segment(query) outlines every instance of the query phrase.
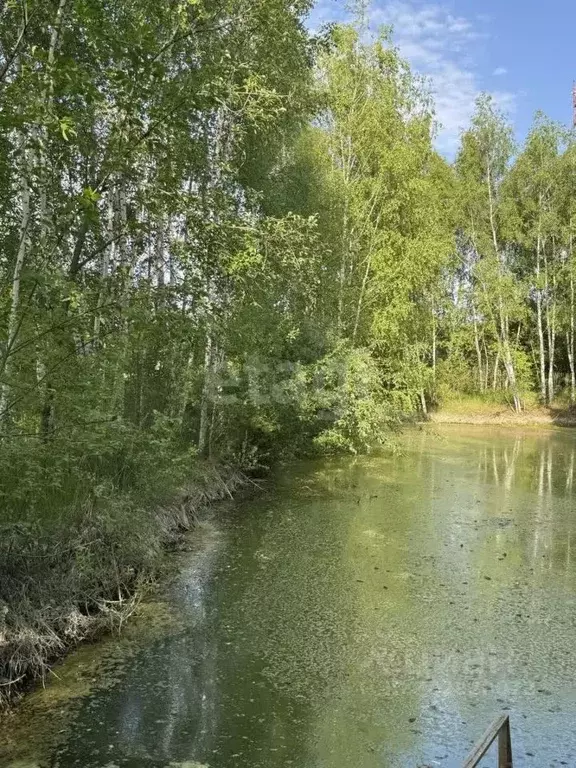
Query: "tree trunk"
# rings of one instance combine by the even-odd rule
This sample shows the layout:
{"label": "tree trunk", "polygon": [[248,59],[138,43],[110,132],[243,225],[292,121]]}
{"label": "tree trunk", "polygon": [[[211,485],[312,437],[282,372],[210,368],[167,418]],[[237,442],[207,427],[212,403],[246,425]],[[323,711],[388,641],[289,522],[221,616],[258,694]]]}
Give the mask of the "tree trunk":
{"label": "tree trunk", "polygon": [[358,300],[354,327],[352,337],[352,345],[355,345],[359,324],[363,300],[369,276],[371,265],[371,254],[369,254],[367,258],[365,271]]}
{"label": "tree trunk", "polygon": [[344,291],[346,267],[346,246],[347,224],[346,214],[344,214],[343,221],[343,229],[342,248],[338,280],[339,283],[338,288],[337,323],[338,334],[340,337],[342,330],[343,318]]}
{"label": "tree trunk", "polygon": [[514,408],[515,411],[519,413],[522,409],[522,403],[518,392],[516,374],[511,353],[509,339],[506,337],[503,352],[503,361],[507,376],[509,386],[512,393]]}
{"label": "tree trunk", "polygon": [[495,361],[492,386],[493,391],[496,391],[497,387],[499,370],[500,360],[500,350],[498,349],[496,356]]}
{"label": "tree trunk", "polygon": [[420,392],[420,398],[422,411],[425,416],[427,416],[428,412],[426,400],[425,393],[423,389],[421,389]]}
{"label": "tree trunk", "polygon": [[127,196],[125,180],[121,179],[118,184],[116,199],[117,203],[117,220],[121,235],[118,239],[119,265],[121,271],[119,303],[121,328],[120,337],[120,349],[117,362],[112,405],[111,409],[112,413],[121,416],[125,416],[125,395],[126,383],[125,378],[129,348],[129,326],[127,314],[129,303],[130,286],[132,275],[132,266],[128,253],[128,242],[126,233],[127,227]]}
{"label": "tree trunk", "polygon": [[546,364],[546,356],[544,335],[542,309],[542,292],[539,284],[541,271],[540,267],[541,261],[541,237],[538,233],[537,248],[537,257],[536,274],[537,278],[536,295],[537,319],[537,328],[539,344],[539,368],[540,390],[540,399],[543,404],[547,402]]}
{"label": "tree trunk", "polygon": [[21,189],[21,215],[19,245],[12,277],[10,313],[8,319],[6,347],[0,370],[2,381],[0,385],[0,418],[6,425],[9,421],[9,406],[10,388],[9,379],[11,371],[11,353],[19,331],[20,325],[19,317],[20,303],[21,276],[27,253],[28,237],[28,231],[30,223],[30,189],[27,176],[28,169],[24,138],[22,144],[23,152],[21,177],[20,181]]}
{"label": "tree trunk", "polygon": [[475,309],[473,305],[472,309],[473,313],[473,319],[474,337],[476,353],[477,354],[478,372],[480,393],[482,393],[484,388],[484,378],[483,369],[482,352],[481,350],[478,332],[477,319]]}
{"label": "tree trunk", "polygon": [[556,341],[556,308],[555,301],[548,302],[547,311],[548,348],[548,404],[552,403],[555,395],[554,376],[554,368]]}
{"label": "tree trunk", "polygon": [[555,308],[553,308],[550,322],[548,330],[549,344],[549,354],[548,377],[548,404],[552,403],[555,396],[554,373],[555,352],[556,344],[556,320],[555,322],[556,313]]}
{"label": "tree trunk", "polygon": [[572,252],[570,252],[571,263],[570,266],[570,309],[569,328],[567,341],[568,353],[570,368],[571,381],[570,400],[572,407],[576,402],[576,382],[575,359],[575,294],[574,277],[572,259]]}
{"label": "tree trunk", "polygon": [[114,263],[115,253],[114,228],[114,213],[113,194],[110,190],[108,202],[107,224],[106,236],[111,244],[102,251],[100,272],[101,282],[98,293],[97,307],[94,322],[94,338],[96,343],[98,343],[101,326],[101,308],[104,302],[103,301],[106,283],[108,276],[110,265]]}
{"label": "tree trunk", "polygon": [[[48,236],[51,224],[51,217],[48,206],[49,192],[48,164],[45,149],[48,143],[48,132],[45,125],[37,126],[36,133],[40,149],[38,159],[39,196],[40,248],[44,256],[47,249]],[[68,0],[60,0],[51,32],[44,81],[44,92],[42,98],[44,111],[49,115],[52,110],[52,104],[54,92],[54,65],[60,37],[61,28]],[[42,376],[43,388],[43,402],[40,414],[40,432],[42,439],[47,440],[54,430],[56,421],[55,408],[55,392],[53,382],[50,377]],[[46,366],[41,360],[40,366],[45,372]]]}
{"label": "tree trunk", "polygon": [[[552,275],[552,289],[550,286],[548,275],[548,260],[544,251],[544,259],[546,282],[546,327],[548,339],[548,383],[547,402],[549,406],[554,399],[554,355],[556,347],[556,281],[554,275]],[[553,241],[552,246],[552,253],[554,253],[555,246]]]}
{"label": "tree trunk", "polygon": [[516,374],[510,345],[509,332],[509,320],[507,315],[504,310],[504,303],[501,295],[499,298],[500,320],[500,331],[502,358],[507,377],[508,384],[512,393],[514,409],[517,413],[522,411],[522,405],[517,386]]}
{"label": "tree trunk", "polygon": [[436,384],[437,374],[437,334],[436,319],[434,303],[432,303],[432,377],[434,388],[433,396],[435,403],[437,398]]}
{"label": "tree trunk", "polygon": [[[57,10],[55,20],[51,30],[44,81],[44,91],[42,95],[42,101],[43,109],[49,113],[51,109],[54,90],[54,66],[61,28],[68,0],[60,0]],[[49,227],[48,206],[48,192],[46,174],[47,167],[45,149],[47,142],[47,131],[45,126],[37,126],[35,130],[40,148],[38,160],[38,175],[40,180],[39,191],[39,218],[41,230],[40,241],[44,246]]]}
{"label": "tree trunk", "polygon": [[338,300],[337,309],[337,328],[338,336],[342,335],[344,324],[344,298],[346,279],[351,251],[351,234],[349,228],[349,186],[351,182],[351,177],[353,160],[352,151],[352,141],[350,136],[340,136],[340,166],[343,172],[343,181],[345,192],[343,217],[342,218],[342,235],[341,252],[339,272]]}
{"label": "tree trunk", "polygon": [[569,363],[570,377],[570,402],[571,406],[574,406],[576,399],[576,376],[574,354],[574,343],[573,330],[566,331],[567,354]]}
{"label": "tree trunk", "polygon": [[209,443],[209,415],[212,361],[213,351],[213,344],[211,332],[208,329],[206,337],[204,367],[204,380],[201,399],[200,414],[200,420],[198,438],[198,452],[200,456],[205,456],[207,452]]}
{"label": "tree trunk", "polygon": [[[500,343],[503,361],[512,393],[515,411],[520,413],[522,406],[518,391],[516,376],[512,354],[510,346],[508,325],[509,325],[508,317],[504,310],[504,302],[501,293],[499,293],[500,337]],[[489,206],[489,217],[495,256],[500,271],[504,270],[503,260],[498,243],[493,196],[491,167],[488,164],[487,171],[487,179]]]}
{"label": "tree trunk", "polygon": [[[163,217],[159,215],[156,225],[156,271],[157,287],[160,289],[164,288],[165,284],[165,222]],[[161,297],[162,299],[162,291],[160,291]]]}

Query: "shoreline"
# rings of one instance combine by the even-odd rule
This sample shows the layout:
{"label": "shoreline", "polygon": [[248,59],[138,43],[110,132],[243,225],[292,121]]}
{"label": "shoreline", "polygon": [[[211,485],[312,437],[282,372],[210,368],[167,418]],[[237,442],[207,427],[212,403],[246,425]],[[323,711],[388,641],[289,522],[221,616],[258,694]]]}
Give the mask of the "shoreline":
{"label": "shoreline", "polygon": [[38,684],[45,680],[53,666],[79,647],[121,632],[123,626],[136,612],[145,596],[161,583],[169,568],[167,556],[181,547],[183,542],[201,528],[206,515],[218,504],[233,498],[251,483],[247,474],[238,467],[214,466],[206,468],[202,483],[186,488],[170,502],[150,513],[157,519],[157,534],[160,539],[160,555],[152,568],[143,572],[135,572],[130,583],[123,583],[124,591],[119,600],[109,600],[103,589],[100,595],[93,596],[97,606],[89,615],[82,614],[78,605],[55,606],[53,621],[43,619],[41,606],[19,619],[18,605],[8,608],[16,617],[15,625],[9,627],[0,613],[0,721],[28,694],[33,692]]}
{"label": "shoreline", "polygon": [[576,428],[576,415],[567,411],[558,411],[551,409],[528,410],[521,413],[516,413],[510,410],[500,409],[497,411],[481,413],[472,411],[468,413],[448,410],[442,410],[430,413],[427,419],[420,423],[425,424],[432,424],[455,425],[460,424],[484,426],[526,426],[556,428]]}
{"label": "shoreline", "polygon": [[[50,674],[53,665],[61,661],[79,647],[119,633],[139,608],[142,600],[161,583],[166,573],[168,555],[181,547],[183,542],[200,528],[207,514],[221,501],[235,498],[240,491],[252,482],[240,467],[207,466],[201,482],[180,492],[172,501],[149,513],[157,519],[157,535],[161,540],[161,554],[153,569],[135,573],[130,583],[124,585],[125,591],[117,602],[104,593],[94,596],[98,607],[90,614],[80,613],[78,606],[63,606],[60,613],[56,610],[57,622],[53,622],[38,623],[33,619],[42,618],[40,610],[9,628],[0,616],[0,720]],[[519,414],[499,406],[493,410],[462,412],[449,409],[430,412],[426,418],[415,422],[421,427],[458,425],[508,427],[531,427],[543,429],[576,428],[576,413],[550,409],[532,409]]]}
{"label": "shoreline", "polygon": [[0,765],[15,768],[37,768],[48,764],[47,759],[58,747],[59,734],[70,728],[81,705],[86,698],[115,684],[118,676],[141,650],[154,643],[184,631],[185,626],[172,596],[183,569],[193,564],[196,579],[201,582],[210,566],[210,556],[220,545],[221,529],[218,524],[221,509],[252,493],[248,486],[232,499],[216,502],[206,507],[199,522],[191,531],[183,534],[175,548],[166,550],[162,570],[154,584],[144,591],[133,613],[122,627],[122,631],[103,632],[78,644],[54,662],[47,686],[36,684],[20,692],[0,719]]}

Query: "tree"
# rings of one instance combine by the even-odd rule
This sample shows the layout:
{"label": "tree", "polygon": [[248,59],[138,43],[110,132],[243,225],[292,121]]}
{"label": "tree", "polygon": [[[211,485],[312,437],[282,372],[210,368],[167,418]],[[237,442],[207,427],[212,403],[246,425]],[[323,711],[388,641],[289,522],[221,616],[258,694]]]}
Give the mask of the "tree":
{"label": "tree", "polygon": [[538,340],[538,366],[541,401],[550,404],[554,397],[554,367],[556,346],[558,309],[557,305],[561,242],[558,238],[558,218],[555,198],[560,177],[559,153],[563,135],[562,128],[550,122],[543,115],[538,115],[534,127],[527,140],[526,146],[516,159],[506,179],[504,191],[508,225],[507,235],[519,251],[518,256],[522,263],[520,269],[531,281],[530,294],[536,309],[536,325]]}
{"label": "tree", "polygon": [[519,327],[522,303],[513,272],[514,253],[505,238],[506,211],[502,201],[502,184],[513,152],[512,131],[489,97],[480,97],[471,127],[464,135],[456,164],[461,190],[462,230],[475,255],[474,276],[476,289],[496,335],[498,347],[498,359],[503,363],[515,410],[520,411],[522,407],[521,396],[517,378],[517,362],[518,345],[512,334],[513,326]]}

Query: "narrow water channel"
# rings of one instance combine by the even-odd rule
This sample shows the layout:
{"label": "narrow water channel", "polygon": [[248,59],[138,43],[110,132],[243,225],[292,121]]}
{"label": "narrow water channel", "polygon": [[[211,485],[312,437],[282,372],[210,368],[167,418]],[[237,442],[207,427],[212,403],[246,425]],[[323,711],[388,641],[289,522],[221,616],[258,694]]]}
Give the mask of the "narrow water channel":
{"label": "narrow water channel", "polygon": [[[576,766],[576,507],[573,487],[576,450],[576,434],[452,427],[411,433],[396,456],[336,459],[297,464],[279,473],[262,494],[228,509],[204,555],[188,554],[168,600],[176,620],[131,649],[121,665],[111,664],[110,641],[102,651],[102,675],[111,678],[100,688],[92,657],[92,685],[69,698],[42,692],[15,717],[3,735],[5,765],[98,768],[193,768],[416,768],[422,766],[457,767],[491,720],[503,710],[511,714],[516,766]],[[83,670],[82,654],[63,665],[69,678]],[[34,740],[34,753],[26,756],[25,733],[40,733]]]}

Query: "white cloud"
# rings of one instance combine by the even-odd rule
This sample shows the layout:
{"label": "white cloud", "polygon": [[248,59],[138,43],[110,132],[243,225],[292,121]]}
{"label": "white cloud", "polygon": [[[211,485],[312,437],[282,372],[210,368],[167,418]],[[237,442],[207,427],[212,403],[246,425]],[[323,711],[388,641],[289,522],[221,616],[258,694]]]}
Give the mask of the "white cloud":
{"label": "white cloud", "polygon": [[504,67],[498,67],[493,71],[492,75],[497,77],[506,75],[509,71]]}
{"label": "white cloud", "polygon": [[[437,143],[440,150],[449,155],[453,154],[457,147],[460,133],[469,123],[477,96],[482,89],[475,54],[482,40],[486,38],[485,25],[477,19],[473,20],[454,15],[444,4],[437,2],[417,2],[413,0],[393,0],[384,4],[376,3],[372,11],[372,19],[375,24],[391,24],[394,28],[396,42],[402,55],[409,60],[414,68],[429,78],[436,105],[436,112],[440,127]],[[493,95],[499,106],[506,110],[512,110],[514,106],[513,94],[497,91]]]}
{"label": "white cloud", "polygon": [[[429,80],[436,104],[436,112],[440,127],[437,143],[439,150],[450,156],[455,153],[461,132],[469,123],[477,96],[483,89],[477,56],[481,47],[481,42],[487,38],[486,30],[490,20],[476,16],[471,18],[453,14],[443,0],[374,0],[370,13],[371,25],[375,27],[385,24],[394,26],[394,39],[403,57],[409,61],[414,70],[426,76]],[[499,106],[506,111],[514,111],[514,94],[497,91],[492,93]],[[320,0],[319,4],[324,20],[329,20],[330,7],[338,6],[340,18],[344,1]],[[492,74],[497,75],[506,74],[504,68],[500,67]]]}

